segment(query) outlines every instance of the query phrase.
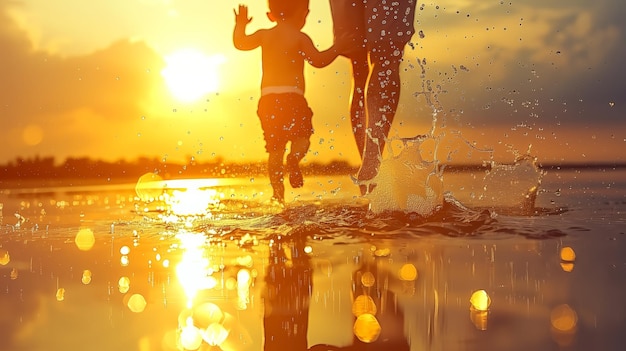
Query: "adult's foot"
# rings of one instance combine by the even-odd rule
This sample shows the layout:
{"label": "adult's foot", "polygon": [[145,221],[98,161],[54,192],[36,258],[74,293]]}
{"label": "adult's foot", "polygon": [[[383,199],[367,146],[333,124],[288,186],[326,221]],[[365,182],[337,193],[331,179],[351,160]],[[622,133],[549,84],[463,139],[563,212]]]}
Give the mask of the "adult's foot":
{"label": "adult's foot", "polygon": [[354,175],[349,175],[352,180],[354,184],[358,185],[361,195],[362,196],[364,196],[369,194],[373,191],[377,184],[370,180],[362,180],[362,181],[358,179],[358,176]]}
{"label": "adult's foot", "polygon": [[376,185],[375,183],[370,183],[368,184],[360,184],[359,187],[360,191],[362,196],[369,195],[375,189]]}
{"label": "adult's foot", "polygon": [[357,173],[356,177],[359,182],[366,182],[370,181],[375,178],[379,171],[380,161],[378,157],[374,157],[376,158],[364,159],[360,168]]}

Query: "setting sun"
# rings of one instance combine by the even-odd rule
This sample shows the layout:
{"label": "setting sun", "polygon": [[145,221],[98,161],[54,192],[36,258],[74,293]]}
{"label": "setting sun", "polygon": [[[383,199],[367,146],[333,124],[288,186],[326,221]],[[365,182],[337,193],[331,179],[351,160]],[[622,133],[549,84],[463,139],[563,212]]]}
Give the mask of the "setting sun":
{"label": "setting sun", "polygon": [[219,87],[219,78],[218,69],[220,64],[224,62],[224,57],[221,55],[214,55],[210,56],[196,50],[190,49],[185,49],[173,53],[165,57],[166,66],[162,72],[162,74],[170,91],[175,98],[184,102],[192,102],[197,100],[209,93],[217,91]]}

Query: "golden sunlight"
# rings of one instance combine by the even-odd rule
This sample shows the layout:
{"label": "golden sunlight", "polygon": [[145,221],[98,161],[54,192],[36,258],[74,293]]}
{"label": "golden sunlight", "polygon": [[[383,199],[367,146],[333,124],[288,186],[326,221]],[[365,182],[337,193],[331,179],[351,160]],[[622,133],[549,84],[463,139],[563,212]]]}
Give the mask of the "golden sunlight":
{"label": "golden sunlight", "polygon": [[211,275],[213,272],[210,266],[209,260],[204,254],[204,249],[206,240],[206,236],[201,233],[180,232],[175,236],[181,242],[181,246],[184,250],[182,259],[176,268],[177,276],[182,287],[187,297],[187,306],[192,307],[194,298],[200,290],[211,289],[217,285],[215,280]]}
{"label": "golden sunlight", "polygon": [[175,52],[165,57],[166,66],[161,73],[165,79],[167,86],[174,97],[182,102],[192,102],[196,101],[209,93],[216,92],[219,87],[219,66],[226,60],[221,54],[209,56],[197,50],[191,49],[184,49]]}

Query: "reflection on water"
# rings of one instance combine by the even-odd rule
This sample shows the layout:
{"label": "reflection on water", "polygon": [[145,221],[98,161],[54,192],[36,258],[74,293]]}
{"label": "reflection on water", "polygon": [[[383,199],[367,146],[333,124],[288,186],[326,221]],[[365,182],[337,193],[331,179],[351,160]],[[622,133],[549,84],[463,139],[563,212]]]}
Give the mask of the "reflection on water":
{"label": "reflection on water", "polygon": [[[286,350],[498,350],[611,349],[621,335],[625,270],[622,237],[606,240],[607,228],[582,227],[567,213],[514,218],[450,205],[428,220],[395,214],[372,216],[363,204],[350,197],[335,201],[302,201],[283,208],[267,207],[263,201],[245,201],[228,196],[235,183],[210,186],[208,181],[194,183],[186,190],[182,181],[158,187],[143,201],[133,188],[81,193],[54,192],[43,196],[4,196],[0,252],[0,350]],[[591,233],[604,239],[592,242],[584,238]]]}
{"label": "reflection on water", "polygon": [[307,340],[309,305],[312,287],[312,269],[309,256],[304,251],[307,237],[298,236],[284,241],[280,238],[272,239],[269,244],[269,261],[267,265],[265,280],[265,286],[263,290],[264,312],[263,316],[264,330],[264,350],[283,350],[287,347],[294,350],[307,350]]}

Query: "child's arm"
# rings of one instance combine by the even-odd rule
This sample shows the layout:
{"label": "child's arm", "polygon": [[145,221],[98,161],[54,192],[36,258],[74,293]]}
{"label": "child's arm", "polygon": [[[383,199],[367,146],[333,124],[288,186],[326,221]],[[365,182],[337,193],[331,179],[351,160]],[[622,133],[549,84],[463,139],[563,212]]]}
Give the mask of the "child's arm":
{"label": "child's arm", "polygon": [[259,30],[251,35],[246,35],[245,31],[247,24],[251,22],[252,18],[248,16],[248,11],[247,6],[243,5],[239,5],[239,11],[233,10],[235,15],[235,27],[233,33],[233,42],[236,49],[243,50],[252,50],[261,45],[260,35]]}
{"label": "child's arm", "polygon": [[302,34],[301,46],[302,52],[304,59],[308,62],[313,66],[317,68],[325,67],[334,61],[340,53],[334,45],[328,49],[320,52],[314,45],[310,37],[305,34]]}

